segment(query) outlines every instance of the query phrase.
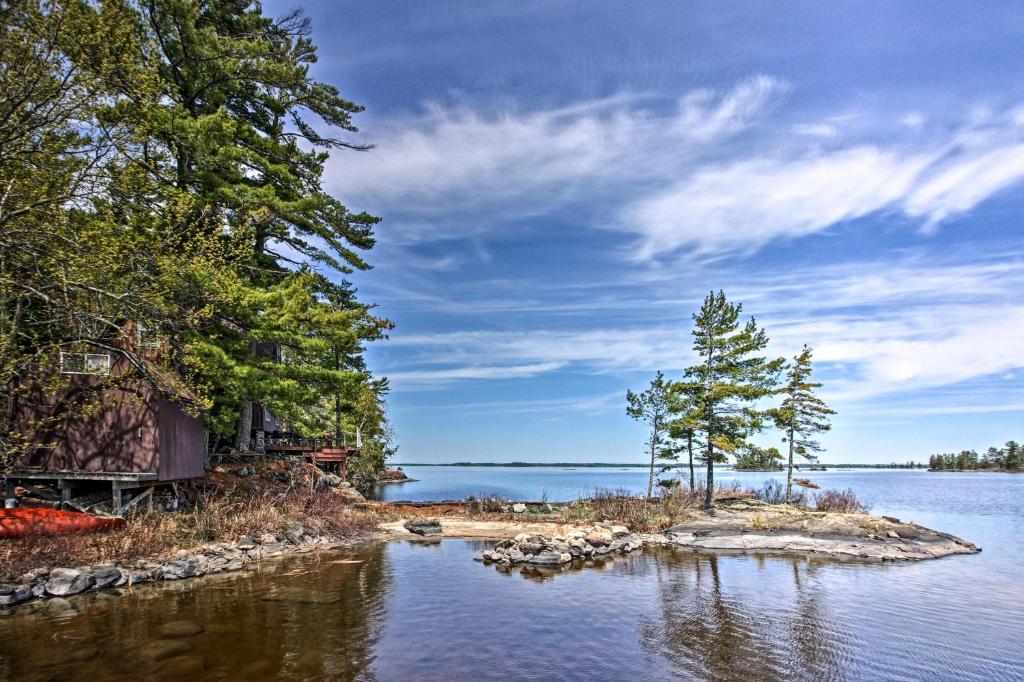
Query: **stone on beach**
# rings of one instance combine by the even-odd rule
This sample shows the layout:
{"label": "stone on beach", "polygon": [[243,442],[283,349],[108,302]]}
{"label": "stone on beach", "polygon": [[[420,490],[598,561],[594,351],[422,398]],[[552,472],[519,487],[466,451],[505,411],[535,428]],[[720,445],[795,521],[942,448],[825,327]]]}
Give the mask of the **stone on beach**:
{"label": "stone on beach", "polygon": [[[587,528],[559,529],[549,537],[533,534],[521,533],[512,538],[497,543],[493,549],[480,553],[475,559],[502,564],[528,564],[540,566],[562,566],[576,560],[582,560],[598,555],[613,553],[627,553],[643,547],[644,541],[642,537],[629,531],[625,526],[606,527],[599,525]],[[589,538],[593,538],[595,545],[589,542]]]}
{"label": "stone on beach", "polygon": [[424,536],[441,535],[442,530],[440,522],[436,520],[429,520],[425,521],[410,521],[403,524],[405,529],[414,534]]}
{"label": "stone on beach", "polygon": [[95,580],[91,574],[82,570],[67,568],[56,568],[51,571],[45,586],[46,593],[52,596],[66,596],[78,594],[90,588],[95,584]]}

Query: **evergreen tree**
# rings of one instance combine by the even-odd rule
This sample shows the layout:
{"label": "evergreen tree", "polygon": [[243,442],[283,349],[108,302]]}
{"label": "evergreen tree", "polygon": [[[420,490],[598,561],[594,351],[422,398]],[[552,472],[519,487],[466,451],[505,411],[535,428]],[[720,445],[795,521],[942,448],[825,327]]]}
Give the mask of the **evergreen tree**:
{"label": "evergreen tree", "polygon": [[681,443],[680,451],[685,448],[688,461],[689,485],[691,491],[695,486],[695,449],[701,446],[697,428],[699,415],[695,413],[695,403],[685,384],[673,383],[671,395],[670,411],[674,416],[669,425],[669,437]]}
{"label": "evergreen tree", "polygon": [[785,435],[783,441],[788,444],[786,499],[792,498],[792,482],[794,455],[798,455],[811,462],[817,461],[816,453],[822,450],[820,443],[814,439],[815,435],[830,430],[829,416],[835,414],[815,392],[823,384],[810,381],[813,349],[806,345],[794,358],[787,370],[787,383],[776,392],[784,396],[780,407],[771,411],[776,425]]}
{"label": "evergreen tree", "polygon": [[1010,440],[1005,444],[1004,449],[1005,455],[1004,460],[1006,469],[1011,470],[1021,469],[1022,465],[1022,455],[1020,446],[1015,440]]}
{"label": "evergreen tree", "polygon": [[676,456],[671,447],[668,439],[670,398],[670,384],[659,370],[647,389],[638,394],[628,390],[626,395],[627,403],[626,413],[634,419],[649,425],[650,431],[646,444],[646,449],[649,456],[649,476],[647,490],[647,497],[652,498],[656,463],[662,460],[663,464],[659,473],[671,468],[667,461],[674,460]]}
{"label": "evergreen tree", "polygon": [[[282,290],[297,294],[312,318],[346,317],[355,309],[331,300],[350,297],[344,282],[334,294],[326,292],[332,283],[294,275],[294,269],[307,265],[341,273],[368,267],[359,252],[374,246],[372,227],[379,219],[364,213],[353,213],[322,188],[321,179],[330,150],[366,148],[317,130],[318,126],[343,133],[356,131],[351,118],[363,108],[341,97],[336,87],[311,79],[308,66],[317,60],[308,21],[296,11],[277,21],[265,16],[259,3],[231,0],[198,3],[187,0],[153,0],[135,5],[141,60],[158,77],[160,97],[124,95],[117,111],[134,132],[126,152],[153,183],[157,208],[165,198],[185,194],[193,199],[197,210],[191,219],[210,235],[226,235],[248,247],[233,267],[236,274],[224,307],[210,316],[208,325],[188,335],[178,360],[199,384],[209,386],[217,408],[212,423],[222,435],[236,431],[236,446],[247,450],[253,400],[282,409],[304,394],[297,375],[311,372],[323,380],[305,386],[334,391],[356,367],[339,367],[328,353],[316,372],[309,361],[316,354],[294,329],[286,330],[275,318],[295,318],[295,304],[281,299]],[[263,349],[283,335],[297,346],[281,350],[289,362],[269,362]],[[318,345],[319,335],[308,326],[304,331]]]}
{"label": "evergreen tree", "polygon": [[707,470],[707,488],[705,508],[714,508],[714,462],[725,460],[726,455],[735,451],[752,431],[762,428],[766,412],[755,407],[757,401],[773,394],[784,359],[769,359],[759,354],[768,345],[768,337],[752,318],[742,327],[739,321],[742,305],[728,302],[723,291],[708,294],[698,314],[694,314],[693,349],[701,362],[685,369],[683,390],[693,396],[697,427],[705,436],[705,454]]}

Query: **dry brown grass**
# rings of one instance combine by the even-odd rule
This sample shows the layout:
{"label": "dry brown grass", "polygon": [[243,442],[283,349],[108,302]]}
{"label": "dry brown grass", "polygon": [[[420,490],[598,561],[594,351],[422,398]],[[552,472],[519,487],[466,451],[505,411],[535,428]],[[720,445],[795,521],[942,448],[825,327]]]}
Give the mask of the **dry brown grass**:
{"label": "dry brown grass", "polygon": [[[701,481],[693,488],[683,485],[665,491],[659,498],[650,499],[621,489],[615,490],[597,489],[590,498],[559,509],[561,520],[568,522],[584,522],[608,520],[620,523],[637,532],[656,532],[682,522],[703,506],[707,489]],[[725,485],[719,484],[715,490],[716,501],[724,502],[755,497],[754,493],[739,486],[738,481]]]}
{"label": "dry brown grass", "polygon": [[0,580],[15,578],[32,569],[96,564],[104,561],[125,562],[168,554],[179,549],[189,549],[205,543],[236,540],[239,536],[266,533],[279,533],[298,522],[309,534],[337,537],[353,537],[370,533],[377,527],[379,517],[375,511],[356,508],[337,495],[327,491],[310,491],[301,474],[286,481],[277,481],[273,472],[267,478],[243,479],[231,486],[217,485],[209,481],[193,507],[175,512],[153,512],[129,516],[124,526],[107,532],[56,536],[30,536],[16,539],[0,540]]}
{"label": "dry brown grass", "polygon": [[869,507],[866,503],[858,499],[852,488],[844,491],[834,490],[827,490],[814,495],[815,508],[820,511],[846,513],[859,513],[868,511]]}

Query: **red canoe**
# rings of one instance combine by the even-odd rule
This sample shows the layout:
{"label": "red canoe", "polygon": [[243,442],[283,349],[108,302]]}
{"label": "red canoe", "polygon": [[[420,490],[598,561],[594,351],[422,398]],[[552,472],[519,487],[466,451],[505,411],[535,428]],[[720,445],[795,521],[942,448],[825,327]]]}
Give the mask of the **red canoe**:
{"label": "red canoe", "polygon": [[108,529],[123,525],[125,520],[118,518],[100,517],[90,514],[42,508],[17,508],[0,510],[0,538],[11,538],[29,535],[55,535],[80,532],[90,532]]}

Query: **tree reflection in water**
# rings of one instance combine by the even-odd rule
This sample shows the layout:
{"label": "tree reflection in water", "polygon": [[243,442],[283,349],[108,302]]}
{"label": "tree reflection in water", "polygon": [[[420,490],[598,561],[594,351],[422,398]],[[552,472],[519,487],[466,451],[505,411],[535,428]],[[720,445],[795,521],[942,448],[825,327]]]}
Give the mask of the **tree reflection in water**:
{"label": "tree reflection in water", "polygon": [[[828,626],[821,591],[816,589],[817,564],[800,558],[730,556],[696,553],[664,552],[660,560],[654,563],[661,600],[661,618],[642,625],[641,636],[644,647],[663,656],[682,677],[698,679],[735,680],[794,679],[820,680],[841,678],[838,653],[845,649],[838,633]],[[759,591],[777,592],[791,588],[789,599],[761,600]],[[744,564],[739,572],[722,570],[729,562]],[[780,585],[777,581],[788,573],[792,578],[792,585]],[[751,571],[750,561],[768,572]],[[767,603],[792,605],[767,609]],[[785,563],[789,564],[789,571],[779,571]]]}

